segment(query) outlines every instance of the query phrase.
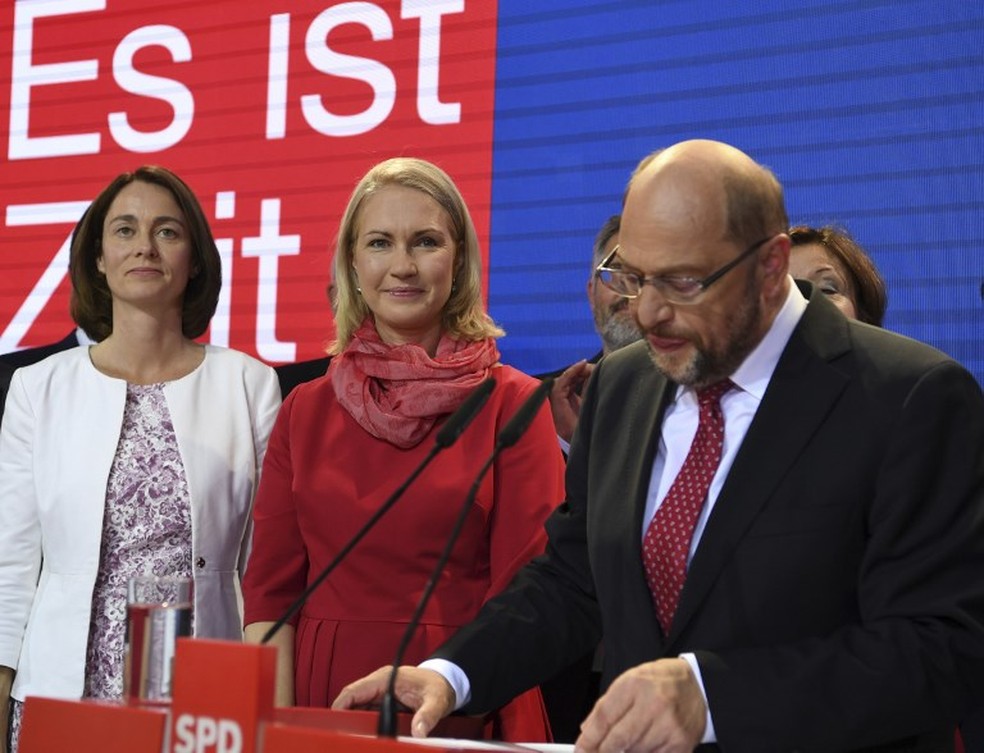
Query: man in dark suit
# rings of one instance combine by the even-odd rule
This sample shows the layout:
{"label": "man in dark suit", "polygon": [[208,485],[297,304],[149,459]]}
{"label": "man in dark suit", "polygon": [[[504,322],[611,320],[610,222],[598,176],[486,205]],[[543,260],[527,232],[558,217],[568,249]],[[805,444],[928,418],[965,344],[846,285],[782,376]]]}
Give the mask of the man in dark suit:
{"label": "man in dark suit", "polygon": [[[549,549],[422,667],[401,669],[396,695],[416,710],[412,730],[420,736],[454,708],[484,712],[539,680],[604,636],[606,690],[583,725],[577,748],[584,751],[691,750],[701,742],[725,751],[951,751],[954,729],[984,677],[984,398],[972,375],[940,352],[892,333],[848,320],[808,284],[799,289],[787,274],[789,247],[781,188],[773,176],[738,150],[716,142],[692,140],[648,157],[631,181],[609,284],[629,296],[646,340],[603,359],[589,383],[569,459],[566,502],[548,522]],[[704,484],[702,506],[682,549],[688,565],[678,593],[674,576],[659,577],[664,545],[681,539],[671,524],[654,543],[649,535],[667,508],[680,512],[678,480],[685,475]],[[338,707],[370,703],[381,696],[386,674],[380,670],[343,691]]]}

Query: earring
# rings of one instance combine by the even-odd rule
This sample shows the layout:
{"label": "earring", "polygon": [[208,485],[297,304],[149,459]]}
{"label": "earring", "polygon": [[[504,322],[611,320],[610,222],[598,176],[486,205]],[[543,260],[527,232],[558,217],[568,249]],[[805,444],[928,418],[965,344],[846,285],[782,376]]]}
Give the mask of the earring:
{"label": "earring", "polygon": [[360,295],[362,295],[362,291],[361,287],[357,286],[356,285],[355,291]]}
{"label": "earring", "polygon": [[451,295],[455,295],[457,288],[456,281],[453,277],[452,282],[451,291]]}

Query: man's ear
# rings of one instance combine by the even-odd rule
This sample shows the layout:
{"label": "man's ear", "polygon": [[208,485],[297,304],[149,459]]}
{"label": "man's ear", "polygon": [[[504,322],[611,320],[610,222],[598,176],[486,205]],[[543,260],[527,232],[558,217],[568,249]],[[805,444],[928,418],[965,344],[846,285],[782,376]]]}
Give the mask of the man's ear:
{"label": "man's ear", "polygon": [[785,280],[788,273],[791,242],[788,235],[782,233],[773,238],[763,250],[763,254],[760,258],[760,265],[764,276],[763,283],[766,291],[778,291],[784,289]]}

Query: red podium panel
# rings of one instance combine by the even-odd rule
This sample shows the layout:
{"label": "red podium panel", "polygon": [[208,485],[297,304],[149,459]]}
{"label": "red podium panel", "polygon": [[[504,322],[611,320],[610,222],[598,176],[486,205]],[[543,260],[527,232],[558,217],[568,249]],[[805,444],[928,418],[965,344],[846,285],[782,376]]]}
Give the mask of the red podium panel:
{"label": "red podium panel", "polygon": [[270,646],[247,645],[235,642],[199,639],[179,639],[177,643],[170,731],[170,753],[257,753],[260,723],[272,719],[277,650]]}
{"label": "red podium panel", "polygon": [[120,703],[80,702],[34,697],[28,697],[25,702],[23,720],[19,744],[19,753],[52,753],[56,751],[71,751],[75,753],[133,753],[138,752],[157,753],[163,749],[165,728],[167,719],[167,708],[131,707]]}
{"label": "red podium panel", "polygon": [[[338,711],[321,708],[273,709],[276,651],[272,647],[190,638],[178,640],[175,661],[173,700],[170,705],[138,706],[119,702],[67,701],[30,697],[26,700],[19,753],[49,753],[64,751],[75,753],[272,753],[298,753],[343,749],[348,753],[430,753],[447,748],[375,737],[378,715],[375,711]],[[453,750],[469,750],[466,740],[482,738],[485,720],[467,717],[448,717],[434,731],[435,736],[455,738]],[[398,714],[398,732],[408,736],[411,714]]]}

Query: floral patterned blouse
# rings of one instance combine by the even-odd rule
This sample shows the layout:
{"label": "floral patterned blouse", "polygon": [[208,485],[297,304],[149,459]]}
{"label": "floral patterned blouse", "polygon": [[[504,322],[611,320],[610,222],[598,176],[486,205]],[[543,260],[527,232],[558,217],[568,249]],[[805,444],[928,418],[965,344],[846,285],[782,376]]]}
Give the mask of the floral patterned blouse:
{"label": "floral patterned blouse", "polygon": [[185,473],[163,390],[163,384],[128,385],[121,435],[108,480],[99,570],[95,585],[86,662],[84,698],[121,698],[123,690],[123,669],[127,584],[131,577],[141,575],[191,576],[191,506]]}

